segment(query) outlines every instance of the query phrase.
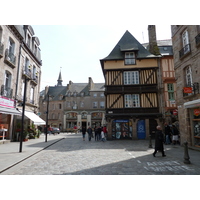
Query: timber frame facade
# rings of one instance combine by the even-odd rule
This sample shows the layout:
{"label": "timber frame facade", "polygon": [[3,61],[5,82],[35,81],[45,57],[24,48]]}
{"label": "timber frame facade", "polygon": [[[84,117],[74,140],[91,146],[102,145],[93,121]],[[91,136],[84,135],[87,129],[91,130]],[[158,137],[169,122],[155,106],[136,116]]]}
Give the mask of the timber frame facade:
{"label": "timber frame facade", "polygon": [[158,76],[159,78],[159,62],[160,56],[154,55],[148,52],[127,30],[120,40],[108,56],[100,61],[105,80],[105,116],[107,123],[108,135],[108,139],[146,139],[150,135],[154,136],[156,128],[162,118],[159,105],[161,104],[160,100],[159,83]]}

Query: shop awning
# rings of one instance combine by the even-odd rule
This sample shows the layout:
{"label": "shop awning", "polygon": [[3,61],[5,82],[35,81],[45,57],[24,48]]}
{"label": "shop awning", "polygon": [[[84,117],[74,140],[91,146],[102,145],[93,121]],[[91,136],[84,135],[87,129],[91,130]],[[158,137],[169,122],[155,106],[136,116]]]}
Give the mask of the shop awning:
{"label": "shop awning", "polygon": [[15,108],[14,108],[0,107],[0,113],[8,114],[13,115],[21,115],[21,112]]}
{"label": "shop awning", "polygon": [[191,108],[196,107],[200,107],[200,99],[196,100],[195,100],[184,103],[184,108]]}
{"label": "shop awning", "polygon": [[26,117],[27,117],[32,121],[34,121],[32,122],[36,125],[44,125],[47,123],[37,115],[35,113],[27,111],[24,112],[26,113],[24,113]]}

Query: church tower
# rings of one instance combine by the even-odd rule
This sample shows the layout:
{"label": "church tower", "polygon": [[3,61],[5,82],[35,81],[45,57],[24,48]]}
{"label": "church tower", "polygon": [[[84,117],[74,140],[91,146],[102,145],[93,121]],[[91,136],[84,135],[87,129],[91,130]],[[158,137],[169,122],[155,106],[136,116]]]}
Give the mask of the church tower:
{"label": "church tower", "polygon": [[60,70],[59,76],[57,82],[57,86],[62,86],[62,82],[63,80],[62,79],[61,72]]}

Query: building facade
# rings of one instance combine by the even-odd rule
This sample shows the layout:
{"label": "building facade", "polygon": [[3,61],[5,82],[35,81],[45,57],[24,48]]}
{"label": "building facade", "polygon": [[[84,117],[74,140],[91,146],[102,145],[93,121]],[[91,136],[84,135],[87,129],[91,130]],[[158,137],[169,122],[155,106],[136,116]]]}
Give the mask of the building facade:
{"label": "building facade", "polygon": [[[108,139],[144,139],[149,137],[150,134],[153,138],[157,125],[162,122],[161,103],[161,95],[159,92],[161,86],[161,82],[159,78],[160,71],[159,64],[160,55],[154,54],[151,53],[140,44],[128,30],[122,37],[108,56],[100,61],[105,80],[105,91],[106,111],[105,115],[107,123],[108,135]],[[150,46],[154,46],[153,42]]]}
{"label": "building facade", "polygon": [[[48,126],[55,127],[59,127],[63,131],[74,131],[75,126],[78,130],[79,129],[84,126],[87,128],[89,126],[93,128],[96,126],[101,126],[105,125],[104,116],[105,106],[104,87],[104,83],[94,83],[91,77],[89,77],[88,83],[73,83],[71,80],[67,86],[62,86],[62,78],[60,72],[59,76],[58,81],[56,86],[47,86],[44,91],[41,92],[40,104],[40,108],[41,118],[46,119],[46,111],[49,110],[48,114]],[[49,96],[49,109],[47,108],[48,94]]]}
{"label": "building facade", "polygon": [[[161,83],[160,92],[162,95],[161,110],[163,117],[163,121],[170,125],[178,122],[178,115],[176,101],[176,85],[175,74],[173,56],[172,40],[170,39],[166,39],[168,40],[157,40],[156,42],[158,49],[159,53],[161,56],[159,62],[160,62],[159,67],[160,65],[160,75]],[[150,51],[149,47],[149,43],[142,44],[146,49]],[[156,31],[154,31],[154,34],[156,34]],[[149,39],[151,42],[151,37]]]}
{"label": "building facade", "polygon": [[37,116],[39,104],[39,93],[40,87],[41,67],[42,65],[39,44],[40,45],[39,39],[35,35],[34,31],[32,27],[28,25],[5,25],[0,27],[0,54],[1,80],[1,99],[4,99],[5,104],[9,101],[15,102],[11,107],[17,110],[17,114],[14,114],[8,118],[10,118],[9,128],[7,132],[6,138],[14,141],[18,141],[20,132],[20,128],[22,123],[22,107],[24,103],[25,111],[24,128],[32,124],[37,125],[44,124],[45,122]]}
{"label": "building facade", "polygon": [[179,126],[181,141],[181,143],[187,141],[190,146],[199,148],[200,146],[200,94],[199,90],[200,74],[200,25],[172,25],[171,28],[172,34],[172,38],[174,57],[174,61],[175,75],[177,86],[177,101],[179,121]]}

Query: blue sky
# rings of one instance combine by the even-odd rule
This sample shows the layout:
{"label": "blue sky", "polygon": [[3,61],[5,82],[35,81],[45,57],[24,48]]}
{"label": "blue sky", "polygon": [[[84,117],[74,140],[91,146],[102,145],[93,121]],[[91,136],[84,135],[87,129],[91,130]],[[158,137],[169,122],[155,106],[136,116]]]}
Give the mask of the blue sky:
{"label": "blue sky", "polygon": [[[57,83],[58,76],[61,69],[62,74],[63,85],[67,85],[70,80],[75,83],[83,83],[88,82],[88,77],[92,77],[93,81],[97,83],[103,83],[104,79],[99,60],[105,57],[109,54],[125,32],[127,30],[141,43],[148,42],[148,34],[147,29],[148,25],[125,25],[121,26],[95,25],[32,25],[36,36],[39,38],[42,58],[42,71],[41,86],[40,90],[44,89],[46,85],[53,86]],[[171,32],[170,25],[157,25],[156,27],[158,40],[171,38]]]}

